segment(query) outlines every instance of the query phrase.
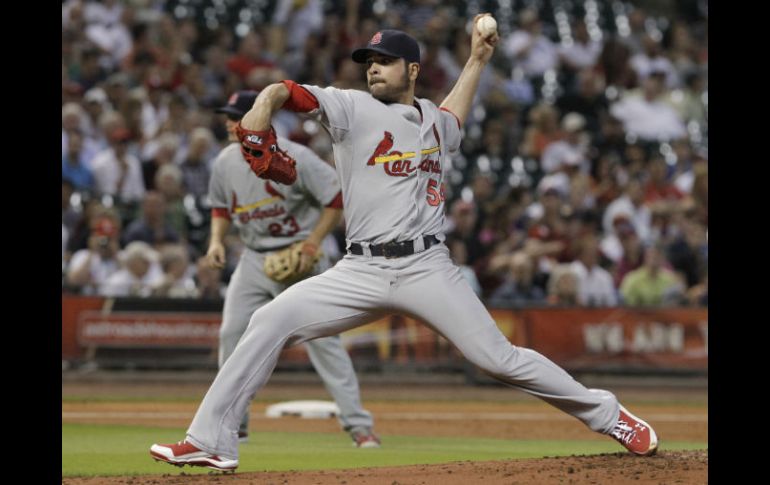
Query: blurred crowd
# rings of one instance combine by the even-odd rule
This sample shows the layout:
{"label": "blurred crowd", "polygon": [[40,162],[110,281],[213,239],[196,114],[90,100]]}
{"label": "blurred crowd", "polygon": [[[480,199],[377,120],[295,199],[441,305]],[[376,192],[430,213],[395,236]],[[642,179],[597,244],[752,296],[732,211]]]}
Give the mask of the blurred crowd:
{"label": "blurred crowd", "polygon": [[[664,12],[647,11],[643,5],[611,0],[390,1],[330,0],[67,0],[62,2],[62,286],[65,293],[221,299],[243,248],[235,232],[227,236],[227,265],[222,271],[205,265],[210,217],[208,182],[214,158],[227,141],[223,118],[212,111],[238,89],[259,89],[283,79],[323,86],[366,90],[364,68],[349,59],[353,47],[364,45],[378,29],[404,29],[420,41],[422,59],[416,94],[440,104],[455,82],[469,54],[471,20],[476,13],[491,12],[498,21],[500,44],[484,73],[459,152],[446,169],[447,243],[454,259],[481,298],[500,304],[547,306],[613,306],[708,305],[708,14],[705,0],[680,1]],[[315,121],[283,111],[273,120],[277,133],[308,146],[333,165],[330,137]],[[344,226],[325,241],[325,250],[335,259],[344,253]]]}

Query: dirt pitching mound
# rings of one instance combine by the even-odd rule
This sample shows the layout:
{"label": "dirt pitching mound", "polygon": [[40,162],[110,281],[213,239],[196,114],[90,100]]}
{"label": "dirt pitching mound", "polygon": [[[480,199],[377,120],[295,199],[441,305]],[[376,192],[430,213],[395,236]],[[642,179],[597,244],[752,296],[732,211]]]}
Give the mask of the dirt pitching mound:
{"label": "dirt pitching mound", "polygon": [[485,485],[540,484],[691,484],[703,484],[708,482],[708,450],[691,451],[663,451],[652,457],[638,457],[625,453],[594,455],[478,462],[468,461],[434,465],[419,465],[399,467],[385,467],[319,471],[257,472],[226,474],[215,472],[202,475],[190,475],[183,471],[159,475],[131,477],[75,477],[62,479],[63,485],[123,484],[127,485],[170,484],[198,485],[203,484],[236,485],[351,485],[355,484],[378,485],[462,485],[481,483]]}

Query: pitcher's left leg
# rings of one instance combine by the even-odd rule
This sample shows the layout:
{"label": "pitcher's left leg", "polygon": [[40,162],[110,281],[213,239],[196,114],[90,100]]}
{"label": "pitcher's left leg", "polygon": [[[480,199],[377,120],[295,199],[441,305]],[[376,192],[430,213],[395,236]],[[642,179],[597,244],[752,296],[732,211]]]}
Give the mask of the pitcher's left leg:
{"label": "pitcher's left leg", "polygon": [[447,256],[434,255],[415,266],[416,271],[423,265],[425,272],[411,279],[407,278],[398,285],[396,301],[404,311],[425,321],[454,344],[468,360],[499,380],[540,398],[580,420],[593,430],[608,434],[615,426],[619,413],[619,404],[614,395],[607,391],[587,389],[562,369],[544,356],[533,350],[514,346],[501,332],[483,304],[474,293],[458,269],[450,260]]}

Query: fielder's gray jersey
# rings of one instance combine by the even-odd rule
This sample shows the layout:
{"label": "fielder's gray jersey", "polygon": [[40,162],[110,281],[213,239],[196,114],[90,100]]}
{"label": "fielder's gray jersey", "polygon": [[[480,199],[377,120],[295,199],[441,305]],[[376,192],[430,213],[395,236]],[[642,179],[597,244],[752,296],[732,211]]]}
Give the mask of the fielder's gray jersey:
{"label": "fielder's gray jersey", "polygon": [[[214,163],[209,189],[212,208],[226,209],[233,224],[238,228],[241,239],[247,247],[259,251],[283,247],[308,237],[319,218],[322,208],[331,202],[340,190],[335,170],[306,147],[278,136],[278,145],[296,160],[297,181],[289,186],[257,178],[242,156],[239,144],[234,143],[224,148]],[[253,183],[255,178],[260,183]]]}
{"label": "fielder's gray jersey", "polygon": [[461,140],[459,122],[453,114],[440,109],[428,99],[415,99],[420,108],[402,104],[385,104],[375,99],[368,92],[301,85],[316,97],[320,107],[312,112],[332,135],[336,166],[342,188],[348,241],[378,244],[395,240],[404,241],[430,234],[441,234],[444,226],[444,206],[443,183],[445,163],[448,154],[458,150]]}

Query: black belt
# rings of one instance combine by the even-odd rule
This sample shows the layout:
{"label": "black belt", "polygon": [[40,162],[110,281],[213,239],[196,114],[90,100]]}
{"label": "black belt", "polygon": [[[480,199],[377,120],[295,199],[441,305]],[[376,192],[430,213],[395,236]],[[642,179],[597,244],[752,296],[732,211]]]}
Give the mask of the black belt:
{"label": "black belt", "polygon": [[[415,253],[413,241],[409,241],[397,242],[393,241],[378,245],[369,246],[370,251],[372,256],[383,256],[388,259],[411,255]],[[425,250],[440,242],[434,235],[423,236],[424,246]],[[363,247],[357,243],[351,243],[348,252],[355,255],[363,255],[364,251]]]}

